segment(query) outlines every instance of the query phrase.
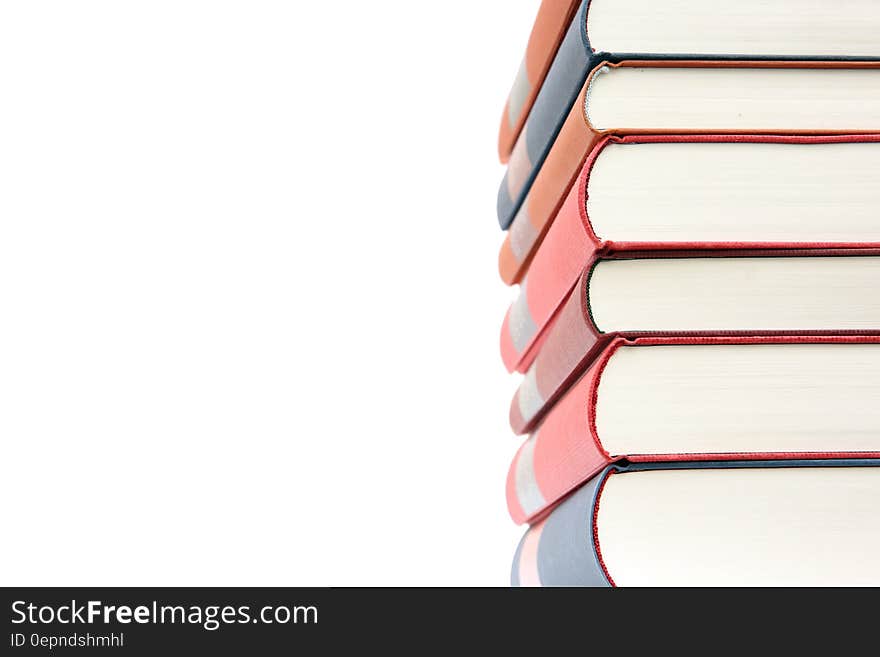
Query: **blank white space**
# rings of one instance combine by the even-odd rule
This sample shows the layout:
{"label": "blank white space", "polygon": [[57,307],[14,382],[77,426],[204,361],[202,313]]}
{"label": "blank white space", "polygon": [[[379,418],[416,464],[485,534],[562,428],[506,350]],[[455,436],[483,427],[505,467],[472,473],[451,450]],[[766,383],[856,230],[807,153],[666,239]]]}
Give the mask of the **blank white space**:
{"label": "blank white space", "polygon": [[495,256],[502,239],[494,217],[495,192],[504,168],[496,160],[497,125],[536,10],[534,1],[451,2],[441,7],[402,1],[314,3],[174,0],[138,2],[48,1],[0,4],[0,499],[0,584],[156,585],[507,584],[511,556],[521,532],[506,515],[503,492],[506,469],[516,447],[507,426],[507,406],[517,382],[505,373],[498,356],[497,329],[512,295],[498,281]]}

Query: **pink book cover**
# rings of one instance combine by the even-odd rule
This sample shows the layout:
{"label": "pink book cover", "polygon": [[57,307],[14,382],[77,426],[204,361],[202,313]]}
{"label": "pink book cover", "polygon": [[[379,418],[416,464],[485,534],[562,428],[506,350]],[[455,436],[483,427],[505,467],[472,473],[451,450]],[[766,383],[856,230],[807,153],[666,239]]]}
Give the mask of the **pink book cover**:
{"label": "pink book cover", "polygon": [[[627,347],[648,349],[655,346],[728,345],[808,345],[833,344],[837,345],[880,344],[880,336],[841,335],[837,336],[782,336],[748,337],[725,336],[707,337],[641,337],[629,340],[618,336],[606,342],[592,365],[551,410],[520,448],[513,459],[507,476],[506,495],[509,512],[515,523],[537,522],[568,494],[612,463],[626,463],[681,461],[687,462],[864,458],[880,458],[880,451],[834,451],[834,436],[828,436],[828,450],[819,452],[810,451],[760,452],[736,450],[735,445],[723,453],[629,454],[611,453],[605,446],[597,426],[597,406],[601,403],[600,384],[604,373],[618,350]],[[638,413],[639,401],[635,396],[632,400],[634,414]]]}
{"label": "pink book cover", "polygon": [[500,346],[503,361],[508,370],[526,372],[537,354],[549,328],[587,264],[597,259],[618,257],[623,254],[660,254],[695,250],[727,252],[742,250],[825,250],[878,249],[880,243],[827,241],[821,242],[789,242],[731,241],[703,242],[660,242],[610,241],[595,233],[587,212],[588,188],[593,166],[605,148],[613,144],[689,143],[756,143],[810,145],[845,143],[880,143],[880,135],[807,136],[727,135],[672,135],[660,136],[638,135],[629,137],[606,136],[593,149],[582,169],[577,182],[571,189],[533,260],[521,287],[519,296],[507,312],[501,329]]}

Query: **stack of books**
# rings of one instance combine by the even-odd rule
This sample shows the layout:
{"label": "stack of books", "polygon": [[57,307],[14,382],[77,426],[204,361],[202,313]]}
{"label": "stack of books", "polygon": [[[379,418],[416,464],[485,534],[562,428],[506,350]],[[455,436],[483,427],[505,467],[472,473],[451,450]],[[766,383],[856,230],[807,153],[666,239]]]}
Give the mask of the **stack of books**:
{"label": "stack of books", "polygon": [[505,366],[523,377],[509,410],[511,427],[524,440],[509,469],[506,498],[513,521],[529,526],[513,558],[513,585],[879,585],[880,572],[880,4],[874,0],[807,2],[800,0],[581,0],[544,0],[502,119],[499,153],[508,168],[498,195],[498,219],[506,234],[498,260],[502,279],[520,290],[502,323],[501,352]]}

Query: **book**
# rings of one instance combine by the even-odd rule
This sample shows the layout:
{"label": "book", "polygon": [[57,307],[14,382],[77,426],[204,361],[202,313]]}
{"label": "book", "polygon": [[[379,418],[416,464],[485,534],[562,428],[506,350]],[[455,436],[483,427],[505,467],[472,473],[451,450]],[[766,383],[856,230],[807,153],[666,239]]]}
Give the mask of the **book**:
{"label": "book", "polygon": [[773,56],[831,56],[874,55],[879,53],[876,37],[880,18],[875,0],[846,0],[842,2],[802,2],[795,0],[739,0],[735,4],[718,0],[675,0],[671,3],[652,0],[591,0],[586,17],[586,31],[594,53],[698,53],[745,56],[749,53]]}
{"label": "book", "polygon": [[559,48],[530,114],[510,156],[508,174],[502,182],[498,196],[498,220],[507,229],[520,209],[589,72],[601,64],[644,59],[654,60],[709,59],[722,61],[758,59],[859,61],[880,57],[880,46],[874,36],[880,29],[880,11],[872,0],[850,0],[843,5],[824,2],[806,3],[776,3],[769,8],[764,0],[745,0],[735,3],[706,2],[702,0],[669,3],[645,0],[637,4],[612,0],[583,0]]}
{"label": "book", "polygon": [[534,342],[547,328],[583,269],[595,255],[701,249],[844,249],[880,246],[880,225],[874,211],[880,202],[880,134],[831,136],[669,135],[608,136],[600,140],[590,154],[530,266],[517,301],[512,306],[502,333],[507,368],[524,370]]}
{"label": "book", "polygon": [[623,460],[631,462],[830,458],[880,456],[880,406],[875,402],[880,394],[880,336],[775,336],[766,338],[725,336],[696,338],[656,337],[612,340],[585,374],[556,403],[517,452],[509,469],[506,488],[509,512],[516,522],[534,521],[566,495],[613,462]]}
{"label": "book", "polygon": [[[515,433],[526,433],[560,394],[590,366],[614,338],[673,336],[692,338],[723,335],[746,337],[784,335],[880,334],[880,317],[873,317],[880,309],[870,290],[878,284],[880,271],[869,272],[880,263],[875,255],[817,255],[802,255],[767,252],[757,256],[735,255],[719,250],[704,257],[623,259],[600,261],[625,270],[595,277],[596,268],[587,267],[542,341],[511,403],[510,420]],[[621,296],[615,301],[607,296],[611,290]]]}
{"label": "book", "polygon": [[647,134],[773,134],[777,135],[877,133],[880,129],[880,70],[875,62],[831,62],[625,61],[615,65],[604,64],[595,69],[581,89],[577,102],[571,109],[506,236],[499,255],[499,271],[504,281],[511,285],[521,280],[592,149],[608,135]]}
{"label": "book", "polygon": [[874,586],[880,584],[880,513],[880,462],[872,460],[819,460],[778,462],[628,464],[609,467],[569,497],[546,518],[528,529],[515,552],[511,574],[513,586]]}
{"label": "book", "polygon": [[499,157],[502,163],[506,163],[538,93],[576,10],[580,4],[580,0],[542,0],[528,41],[527,48],[504,108],[499,133],[498,147]]}
{"label": "book", "polygon": [[[584,268],[573,313],[580,312],[584,329],[593,336],[579,346],[618,334],[633,335],[655,334],[712,335],[722,332],[746,335],[777,333],[833,333],[844,331],[871,333],[880,330],[880,303],[874,291],[880,282],[880,254],[875,250],[735,251],[711,250],[687,253],[669,252],[613,252],[593,255]],[[524,351],[523,346],[534,340],[534,322],[530,315],[529,297],[521,295],[509,311],[502,328],[501,345],[503,361],[511,369],[528,361],[545,340]]]}

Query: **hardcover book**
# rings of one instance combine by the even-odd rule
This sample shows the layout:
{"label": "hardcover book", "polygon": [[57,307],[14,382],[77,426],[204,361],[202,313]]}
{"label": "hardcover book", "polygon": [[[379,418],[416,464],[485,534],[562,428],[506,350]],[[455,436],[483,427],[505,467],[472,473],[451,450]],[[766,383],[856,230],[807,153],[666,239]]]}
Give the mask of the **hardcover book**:
{"label": "hardcover book", "polygon": [[823,460],[815,461],[634,464],[610,466],[527,531],[515,553],[510,579],[514,586],[875,586],[880,584],[880,514],[880,462],[872,460]]}
{"label": "hardcover book", "polygon": [[880,134],[832,136],[684,135],[605,137],[593,149],[532,263],[518,298],[509,311],[502,330],[502,351],[507,368],[525,370],[538,339],[545,332],[586,265],[597,258],[659,256],[672,251],[711,250],[848,250],[880,247],[880,225],[875,216],[880,203]]}
{"label": "hardcover book", "polygon": [[711,62],[627,61],[612,65],[602,65],[590,75],[531,187],[522,208],[507,234],[499,256],[499,270],[506,283],[519,282],[593,148],[606,137],[633,134],[681,135],[738,134],[797,135],[879,133],[880,125],[880,64],[869,62]]}
{"label": "hardcover book", "polygon": [[741,0],[736,3],[700,0],[689,0],[671,3],[652,0],[584,0],[569,25],[510,157],[508,172],[499,190],[498,217],[503,228],[507,228],[518,213],[589,72],[601,64],[632,60],[682,59],[743,60],[830,60],[859,61],[880,57],[880,42],[875,38],[880,29],[880,10],[872,0],[848,0],[836,3],[777,2],[770,5],[763,0]]}
{"label": "hardcover book", "polygon": [[498,149],[501,162],[506,163],[528,115],[563,38],[580,3],[580,0],[542,0],[529,39],[526,51],[504,109],[500,126]]}
{"label": "hardcover book", "polygon": [[586,374],[566,392],[516,453],[507,476],[507,500],[510,514],[517,523],[534,521],[573,490],[612,463],[624,460],[631,463],[822,458],[880,458],[880,405],[875,403],[880,393],[880,337],[844,336],[832,337],[778,336],[774,337],[641,338],[612,340]]}

